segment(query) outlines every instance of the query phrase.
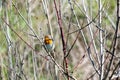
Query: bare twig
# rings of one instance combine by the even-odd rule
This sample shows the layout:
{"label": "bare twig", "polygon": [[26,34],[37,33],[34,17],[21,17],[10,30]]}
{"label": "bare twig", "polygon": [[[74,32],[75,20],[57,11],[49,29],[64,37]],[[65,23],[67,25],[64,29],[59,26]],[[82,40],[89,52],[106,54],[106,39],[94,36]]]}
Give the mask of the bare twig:
{"label": "bare twig", "polygon": [[[98,26],[98,24],[96,23],[95,20],[98,17],[99,13],[97,13],[97,15],[95,16],[95,18],[92,19],[93,20],[92,22],[95,25],[96,28],[98,28],[99,30],[104,31],[103,29],[102,29]],[[78,8],[85,16],[89,20],[89,22],[91,22],[91,19],[90,20],[88,16],[86,16],[85,12],[79,7],[78,3],[74,0],[74,2]],[[102,10],[102,9],[101,9]],[[91,24],[91,23],[90,24]],[[88,26],[88,25],[87,25]]]}
{"label": "bare twig", "polygon": [[117,16],[116,27],[114,35],[114,38],[112,50],[112,55],[110,61],[108,65],[107,71],[103,79],[104,80],[106,80],[107,77],[110,71],[110,70],[113,60],[115,52],[115,49],[117,41],[118,28],[119,28],[120,15],[118,14],[120,14],[119,9],[120,11],[120,3],[119,5],[120,1],[120,0],[117,0]]}
{"label": "bare twig", "polygon": [[70,34],[77,32],[87,27],[89,26],[87,25],[90,25],[93,21],[94,23],[94,20],[99,16],[97,15],[96,14],[95,18],[91,19],[93,20],[91,21],[87,24],[79,29],[76,30],[69,33]]}
{"label": "bare twig", "polygon": [[28,26],[31,31],[33,32],[34,36],[36,36],[36,37],[42,45],[42,42],[39,38],[37,34],[35,32],[31,27],[28,22],[22,15],[19,10],[14,3],[13,1],[12,3],[14,7],[17,11],[20,16],[25,22]]}
{"label": "bare twig", "polygon": [[42,0],[44,11],[46,17],[48,21],[49,26],[48,27],[48,32],[51,36],[53,39],[53,33],[51,23],[49,12],[47,1],[48,0]]}
{"label": "bare twig", "polygon": [[[103,37],[102,36],[103,32],[100,30],[99,31],[100,46],[100,71],[99,80],[102,80],[103,79],[104,71],[104,63],[103,65],[104,59],[104,53],[103,49],[104,51],[103,41]],[[98,21],[98,25],[101,29],[102,28],[101,24],[102,20],[102,13],[101,8],[102,10],[102,4],[101,0],[98,0],[98,4],[99,10],[98,9],[99,14]]]}
{"label": "bare twig", "polygon": [[91,76],[86,79],[88,80],[93,77],[96,73],[95,71],[92,75],[91,73]]}
{"label": "bare twig", "polygon": [[[3,32],[4,31],[7,43],[7,47],[8,61],[8,67],[9,65],[8,72],[8,77],[10,80],[14,80],[14,76],[15,78],[13,71],[10,69],[13,69],[13,64],[12,59],[13,61],[12,52],[13,54],[12,48],[13,50],[12,42],[12,38],[10,33],[10,29],[9,29],[7,24],[4,23],[3,30],[4,28]],[[8,6],[7,2],[9,1],[5,0],[3,2],[3,6],[5,10],[4,11],[4,21],[8,23],[9,23],[8,12],[8,7],[6,6]]]}
{"label": "bare twig", "polygon": [[[95,38],[93,36],[92,25],[90,25],[92,24],[88,25],[89,33],[92,40],[92,42],[94,50],[96,57],[96,58],[98,62],[98,64],[100,64],[100,60],[99,57],[96,46],[95,42]],[[87,23],[90,23],[90,20],[92,16],[93,15],[88,13],[88,11],[86,7],[88,5],[85,5],[85,1],[83,0],[83,6],[85,13],[85,15],[87,19]],[[91,6],[90,8],[90,12],[91,14]],[[91,2],[91,1],[90,0],[90,2]],[[92,4],[91,3],[91,5],[92,5]],[[94,17],[94,19],[95,19],[95,18]],[[101,29],[101,28],[100,27],[100,29]]]}
{"label": "bare twig", "polygon": [[[10,25],[6,22],[5,21],[3,18],[2,19],[8,26],[20,39],[29,47],[37,53],[39,53],[35,51],[31,46],[32,45],[30,45],[19,35],[18,34],[18,33],[13,30],[15,29],[12,29]],[[59,65],[49,53],[49,57],[50,56],[52,61],[55,63],[62,73],[63,73],[67,76],[73,79],[74,80],[76,80],[74,77],[68,74],[63,70],[61,66],[59,66]],[[42,57],[47,60],[49,60],[45,57],[47,56],[39,55]]]}
{"label": "bare twig", "polygon": [[[2,19],[8,26],[20,39],[29,47],[37,53],[39,52],[36,52],[34,48],[29,44],[17,33],[11,26],[12,25],[9,25],[2,17]],[[40,56],[47,60],[46,57],[40,54]]]}
{"label": "bare twig", "polygon": [[120,67],[120,61],[119,61],[112,72],[111,77],[110,75],[109,80],[111,80],[113,75],[114,75],[114,73],[118,67],[119,65]]}
{"label": "bare twig", "polygon": [[100,74],[100,72],[96,69],[95,64],[91,56],[90,48],[89,46],[87,50],[89,58],[92,64],[94,69],[99,76]]}
{"label": "bare twig", "polygon": [[[59,11],[58,11],[56,3],[56,0],[54,0],[54,3],[57,16],[58,20],[59,28],[60,28],[60,32],[62,40],[62,42],[64,57],[66,54],[66,46],[65,42],[64,35],[62,27],[62,23],[61,14],[61,3],[59,1]],[[63,65],[65,62],[65,70],[66,74],[69,75],[68,72],[68,63],[67,58],[64,58],[64,62]],[[68,80],[71,79],[69,77],[68,75],[67,77]]]}
{"label": "bare twig", "polygon": [[79,32],[78,32],[77,36],[72,45],[70,49],[69,49],[67,53],[64,57],[67,57],[70,53],[74,46],[78,38],[79,34]]}
{"label": "bare twig", "polygon": [[[27,17],[28,17],[27,21],[30,26],[30,27],[33,31],[32,21],[31,16],[31,7],[30,2],[32,1],[28,0],[27,1],[27,9],[28,7],[27,12]],[[34,76],[34,80],[37,80],[37,70],[36,72],[37,65],[36,56],[35,58],[36,55],[34,51],[34,49],[32,49],[32,58],[33,66]],[[32,42],[31,46],[34,46],[33,41],[34,41],[33,38],[30,38],[31,44]],[[31,31],[28,32],[31,33]]]}

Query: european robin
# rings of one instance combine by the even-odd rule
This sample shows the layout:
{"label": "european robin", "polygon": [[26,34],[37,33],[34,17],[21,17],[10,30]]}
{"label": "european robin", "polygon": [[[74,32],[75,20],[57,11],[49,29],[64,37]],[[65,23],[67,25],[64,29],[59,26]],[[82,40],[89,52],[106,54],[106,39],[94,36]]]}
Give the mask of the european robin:
{"label": "european robin", "polygon": [[53,51],[53,50],[55,46],[54,47],[54,42],[51,36],[50,35],[46,35],[44,38],[45,50],[46,48],[47,52],[49,52]]}

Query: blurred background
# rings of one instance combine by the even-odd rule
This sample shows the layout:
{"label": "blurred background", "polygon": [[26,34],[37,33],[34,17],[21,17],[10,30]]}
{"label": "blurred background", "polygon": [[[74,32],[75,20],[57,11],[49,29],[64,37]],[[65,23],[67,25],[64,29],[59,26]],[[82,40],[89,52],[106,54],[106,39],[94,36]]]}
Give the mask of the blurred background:
{"label": "blurred background", "polygon": [[[117,8],[117,4],[116,0],[60,0],[0,0],[0,56],[0,80],[54,80],[54,77],[50,74],[52,74],[49,66],[54,62],[50,59],[46,59],[49,58],[47,53],[43,46],[44,42],[44,35],[51,35],[53,38],[55,46],[54,53],[55,51],[54,59],[62,69],[63,67],[64,57],[62,39],[61,35],[57,12],[60,16],[61,14],[61,19],[60,19],[63,32],[64,38],[66,45],[66,53],[69,53],[67,57],[68,63],[68,73],[72,76],[77,80],[99,80],[99,76],[97,72],[100,68],[100,60],[101,60],[100,56],[103,55],[102,59],[104,64],[103,68],[102,66],[103,74],[108,71],[106,69],[110,60],[111,56],[106,50],[112,50],[113,44],[114,33],[116,29],[116,24],[117,18],[116,14]],[[57,67],[57,72],[58,80],[67,80],[65,74],[61,72],[61,68]],[[115,55],[120,58],[120,45],[118,40],[116,46],[116,51]],[[119,60],[119,58],[114,58],[112,65],[110,69],[110,74]],[[120,29],[118,29],[118,33],[120,33]],[[57,7],[58,13],[56,10]],[[56,3],[56,8],[55,6]],[[101,46],[102,43],[102,47]],[[102,48],[102,52],[101,51]]]}

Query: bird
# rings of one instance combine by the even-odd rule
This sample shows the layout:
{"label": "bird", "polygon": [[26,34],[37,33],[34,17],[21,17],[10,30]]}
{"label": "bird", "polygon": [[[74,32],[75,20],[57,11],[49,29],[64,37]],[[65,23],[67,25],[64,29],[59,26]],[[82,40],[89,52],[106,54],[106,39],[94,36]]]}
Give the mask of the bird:
{"label": "bird", "polygon": [[[53,60],[54,59],[55,61],[55,54],[54,50],[55,46],[55,43],[53,39],[50,35],[45,35],[44,38],[44,43],[45,47],[44,45],[46,51],[48,54],[52,59]],[[56,63],[50,63],[49,65],[49,69],[51,73],[53,73],[52,77],[54,74],[54,80],[58,80],[58,70],[55,64]]]}
{"label": "bird", "polygon": [[44,42],[46,51],[48,52],[52,52],[55,47],[54,42],[54,41],[50,35],[45,35],[44,38]]}

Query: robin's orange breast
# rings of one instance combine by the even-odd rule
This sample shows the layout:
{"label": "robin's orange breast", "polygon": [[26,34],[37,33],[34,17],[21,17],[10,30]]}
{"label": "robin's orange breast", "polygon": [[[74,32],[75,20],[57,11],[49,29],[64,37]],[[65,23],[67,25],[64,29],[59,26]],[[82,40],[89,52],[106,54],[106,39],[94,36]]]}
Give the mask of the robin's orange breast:
{"label": "robin's orange breast", "polygon": [[53,43],[52,39],[46,38],[45,37],[44,43],[47,44],[52,44]]}

